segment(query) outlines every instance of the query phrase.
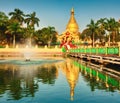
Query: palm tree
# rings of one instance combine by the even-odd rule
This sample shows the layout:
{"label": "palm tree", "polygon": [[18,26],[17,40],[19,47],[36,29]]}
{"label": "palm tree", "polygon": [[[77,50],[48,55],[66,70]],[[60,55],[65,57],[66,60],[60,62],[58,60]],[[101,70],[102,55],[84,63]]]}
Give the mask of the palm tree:
{"label": "palm tree", "polygon": [[23,12],[24,11],[22,11],[19,9],[14,9],[14,12],[10,12],[9,15],[11,16],[11,20],[14,21],[21,23],[20,24],[21,26],[24,20],[24,16],[25,16]]}
{"label": "palm tree", "polygon": [[48,46],[49,48],[52,41],[55,34],[56,34],[55,27],[52,27],[48,26],[48,34],[49,32],[48,37]]}
{"label": "palm tree", "polygon": [[80,36],[80,37],[82,40],[83,42],[84,40],[84,44],[89,44],[90,46],[90,42],[91,32],[91,30],[87,28],[85,29],[84,29]]}
{"label": "palm tree", "polygon": [[42,28],[42,29],[37,31],[36,33],[38,34],[36,34],[37,40],[39,43],[40,41],[42,45],[48,45],[49,48],[52,41],[52,43],[56,43],[57,37],[56,38],[57,32],[55,31],[55,27],[47,26],[49,27]]}
{"label": "palm tree", "polygon": [[8,18],[4,12],[0,12],[0,26],[4,24],[4,22],[8,21]]}
{"label": "palm tree", "polygon": [[113,23],[113,28],[112,37],[112,41],[113,43],[116,42],[116,37],[119,31],[120,24],[118,24],[120,23],[114,20],[116,19],[112,19]]}
{"label": "palm tree", "polygon": [[102,33],[105,33],[105,29],[104,25],[106,18],[102,18],[97,21],[99,28]]}
{"label": "palm tree", "polygon": [[15,47],[15,38],[18,32],[19,33],[21,30],[21,28],[19,23],[17,22],[13,22],[7,26],[6,34],[11,34],[13,37],[13,47]]}
{"label": "palm tree", "polygon": [[49,31],[48,33],[48,28],[45,27],[43,28],[39,31],[39,36],[38,36],[40,43],[41,41],[43,45],[46,45],[48,42],[48,37]]}
{"label": "palm tree", "polygon": [[34,29],[35,23],[38,27],[39,25],[38,21],[39,22],[40,21],[39,18],[36,17],[36,12],[34,12],[31,14],[26,15],[27,18],[25,19],[25,23],[27,23],[27,26],[29,30],[30,34],[30,47],[31,45],[31,39],[33,35],[34,31]]}
{"label": "palm tree", "polygon": [[106,19],[105,24],[104,22],[104,26],[108,33],[108,41],[109,45],[107,46],[110,46],[111,37],[110,37],[112,33],[113,35],[113,40],[114,38],[114,32],[113,34],[115,27],[115,19],[113,18],[109,18],[111,19]]}
{"label": "palm tree", "polygon": [[102,18],[97,21],[99,28],[98,33],[99,31],[99,37],[101,41],[105,41],[105,29],[104,25],[106,18]]}
{"label": "palm tree", "polygon": [[4,12],[0,12],[0,40],[6,39],[5,38],[5,34],[4,36],[8,22],[8,18]]}
{"label": "palm tree", "polygon": [[30,26],[34,28],[34,27],[36,23],[38,27],[39,25],[38,21],[39,22],[40,21],[39,18],[36,17],[36,12],[34,12],[31,14],[26,15],[27,19],[26,17],[25,22],[26,22],[28,26]]}
{"label": "palm tree", "polygon": [[98,23],[96,23],[91,19],[90,25],[89,23],[87,26],[90,31],[91,31],[92,35],[92,45],[94,48],[94,43],[95,39],[93,38],[95,38],[95,34],[98,34]]}
{"label": "palm tree", "polygon": [[116,25],[117,25],[116,30],[116,36],[115,40],[118,41],[120,41],[120,20],[119,20]]}

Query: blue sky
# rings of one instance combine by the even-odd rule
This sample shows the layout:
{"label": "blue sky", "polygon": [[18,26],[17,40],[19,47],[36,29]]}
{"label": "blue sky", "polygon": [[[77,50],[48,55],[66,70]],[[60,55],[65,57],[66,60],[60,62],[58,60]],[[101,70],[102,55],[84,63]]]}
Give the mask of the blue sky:
{"label": "blue sky", "polygon": [[65,29],[70,17],[70,11],[72,7],[74,7],[75,13],[75,17],[80,29],[79,31],[82,32],[83,29],[85,29],[87,24],[89,24],[91,19],[95,20],[95,21],[101,18],[107,17],[108,18],[112,17],[119,21],[120,17],[120,0],[0,0],[0,11],[2,11],[6,13],[8,16],[8,12],[14,11],[15,8],[18,8],[27,14],[31,13],[34,11],[36,12],[37,16],[40,20],[39,25],[39,29],[44,28],[42,27],[54,26],[60,35],[64,30],[65,32]]}

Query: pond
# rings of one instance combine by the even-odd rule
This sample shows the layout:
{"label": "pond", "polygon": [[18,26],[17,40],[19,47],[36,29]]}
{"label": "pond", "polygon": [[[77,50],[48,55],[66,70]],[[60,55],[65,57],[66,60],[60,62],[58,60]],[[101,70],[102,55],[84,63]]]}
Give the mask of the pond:
{"label": "pond", "polygon": [[120,84],[119,71],[113,71],[115,70],[108,68],[107,70],[105,66],[99,65],[97,65],[80,60],[76,60],[72,58],[52,58],[46,59],[42,58],[44,59],[35,59],[30,61],[18,60],[0,60],[0,103],[108,103],[106,102],[113,103],[120,103]]}

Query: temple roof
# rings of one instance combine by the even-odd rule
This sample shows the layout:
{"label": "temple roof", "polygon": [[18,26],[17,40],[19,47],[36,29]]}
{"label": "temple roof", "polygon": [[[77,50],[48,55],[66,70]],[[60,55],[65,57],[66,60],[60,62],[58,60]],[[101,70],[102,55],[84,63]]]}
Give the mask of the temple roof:
{"label": "temple roof", "polygon": [[66,27],[66,30],[68,30],[74,33],[78,33],[79,29],[79,27],[75,19],[74,14],[74,8],[72,8],[71,11],[71,16],[69,21]]}

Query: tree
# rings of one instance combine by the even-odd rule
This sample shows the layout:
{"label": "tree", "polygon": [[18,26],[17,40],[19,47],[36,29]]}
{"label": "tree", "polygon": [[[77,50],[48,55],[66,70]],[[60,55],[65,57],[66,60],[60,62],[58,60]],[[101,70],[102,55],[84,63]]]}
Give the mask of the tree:
{"label": "tree", "polygon": [[112,19],[112,24],[113,28],[112,35],[112,41],[113,43],[116,42],[116,37],[119,31],[120,23],[119,25],[119,21],[118,23],[113,17]]}
{"label": "tree", "polygon": [[54,40],[53,37],[55,38],[56,33],[55,28],[56,27],[52,27],[48,26],[48,47],[50,47],[51,42]]}
{"label": "tree", "polygon": [[39,26],[39,23],[38,22],[40,21],[39,18],[36,17],[36,12],[34,12],[31,14],[26,15],[27,19],[26,17],[25,21],[27,24],[27,25],[32,27],[33,29],[36,23],[37,26]]}
{"label": "tree", "polygon": [[37,31],[36,34],[36,38],[38,38],[37,41],[41,43],[43,45],[47,45],[48,43],[49,48],[51,43],[56,43],[57,37],[56,38],[57,33],[55,29],[55,27],[47,26],[49,27],[42,28],[42,29]]}
{"label": "tree", "polygon": [[102,18],[97,21],[99,28],[98,30],[99,38],[101,42],[104,41],[105,43],[105,29],[104,25],[106,18]]}
{"label": "tree", "polygon": [[25,16],[23,12],[24,11],[22,11],[19,9],[14,9],[14,12],[10,12],[9,15],[11,16],[11,20],[14,21],[18,22],[21,26],[24,20],[24,16]]}
{"label": "tree", "polygon": [[7,26],[8,22],[8,18],[4,12],[0,12],[0,39],[1,41],[7,38],[4,37],[6,37],[5,34],[5,33]]}
{"label": "tree", "polygon": [[18,32],[19,33],[21,30],[21,28],[18,22],[14,22],[10,23],[7,27],[6,34],[11,34],[13,37],[13,47],[15,47],[15,41],[16,39],[15,38]]}
{"label": "tree", "polygon": [[91,31],[92,35],[92,45],[94,48],[94,43],[95,39],[94,41],[95,35],[96,34],[98,34],[98,23],[96,23],[91,19],[90,25],[89,23],[87,26],[90,31]]}
{"label": "tree", "polygon": [[27,23],[27,27],[29,31],[30,35],[30,47],[31,45],[31,39],[34,33],[34,27],[36,23],[38,27],[39,25],[38,21],[39,22],[40,21],[39,18],[36,17],[36,12],[34,12],[31,14],[26,15],[27,18],[25,19],[25,23]]}
{"label": "tree", "polygon": [[109,42],[108,46],[110,46],[111,36],[111,35],[114,30],[114,28],[115,24],[114,26],[115,20],[116,19],[111,18],[110,19],[106,19],[105,24],[104,22],[104,26],[108,33],[107,32],[108,36],[108,44]]}
{"label": "tree", "polygon": [[116,23],[116,38],[115,39],[117,42],[120,41],[120,19],[117,23],[116,21],[117,25]]}
{"label": "tree", "polygon": [[0,26],[3,25],[4,25],[4,23],[8,21],[8,16],[5,16],[7,15],[3,12],[0,12]]}
{"label": "tree", "polygon": [[84,29],[80,36],[82,40],[84,40],[88,37],[92,35],[90,35],[91,33],[91,31],[87,28],[85,29]]}

